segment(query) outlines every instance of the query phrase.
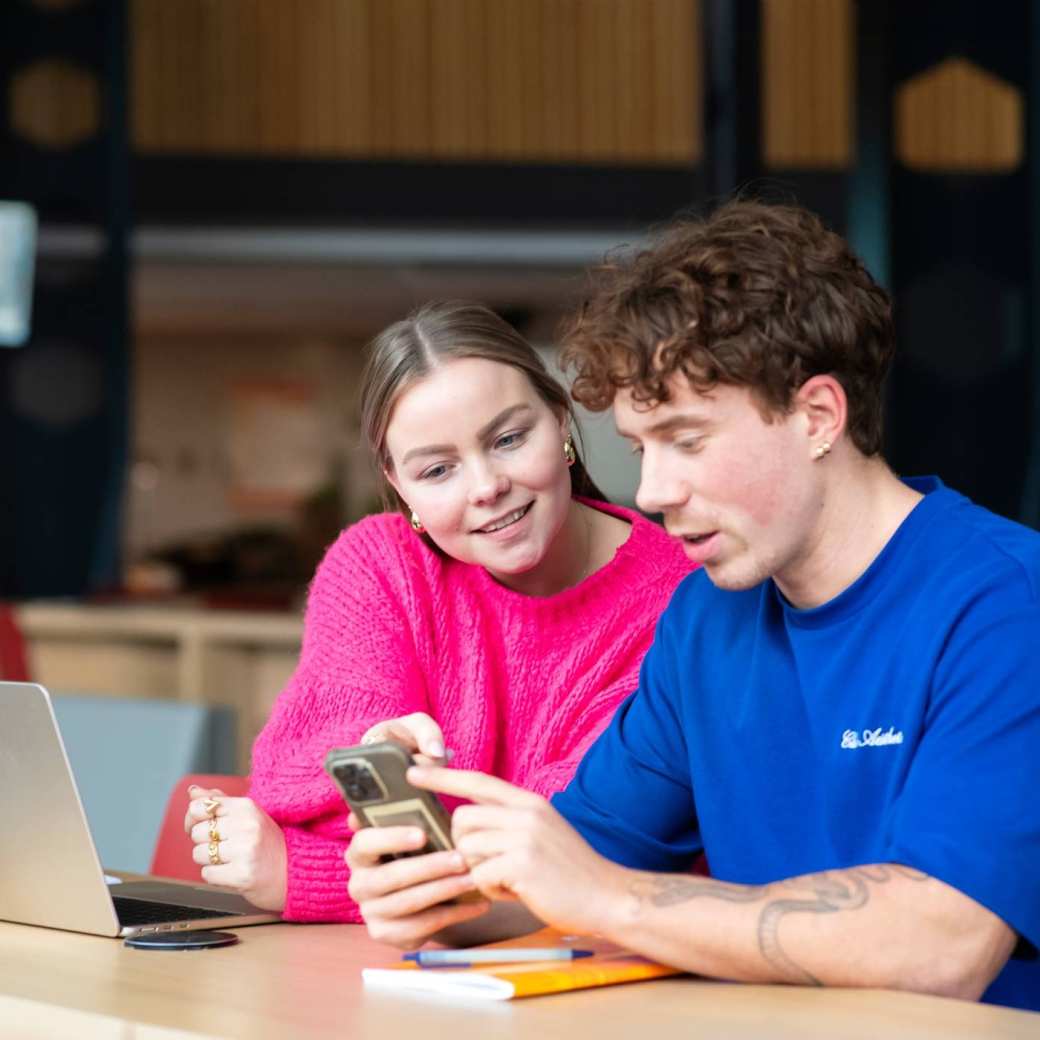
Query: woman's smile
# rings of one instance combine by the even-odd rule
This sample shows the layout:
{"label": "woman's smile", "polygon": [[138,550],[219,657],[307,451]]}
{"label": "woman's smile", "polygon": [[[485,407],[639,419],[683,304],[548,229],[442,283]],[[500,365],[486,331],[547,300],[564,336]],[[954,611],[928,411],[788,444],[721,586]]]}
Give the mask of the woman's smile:
{"label": "woman's smile", "polygon": [[515,529],[525,517],[529,515],[534,504],[533,500],[504,514],[500,514],[497,518],[474,530],[474,534],[491,535],[512,535],[516,533]]}

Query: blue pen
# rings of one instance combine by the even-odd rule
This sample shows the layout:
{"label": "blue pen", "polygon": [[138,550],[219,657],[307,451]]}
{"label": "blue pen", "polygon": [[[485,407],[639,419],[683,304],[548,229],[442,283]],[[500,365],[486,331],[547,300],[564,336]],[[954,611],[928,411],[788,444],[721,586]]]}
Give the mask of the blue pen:
{"label": "blue pen", "polygon": [[595,951],[560,947],[542,948],[515,947],[517,948],[438,950],[413,952],[403,955],[403,959],[416,962],[419,967],[469,967],[477,964],[552,961],[569,960],[593,956]]}

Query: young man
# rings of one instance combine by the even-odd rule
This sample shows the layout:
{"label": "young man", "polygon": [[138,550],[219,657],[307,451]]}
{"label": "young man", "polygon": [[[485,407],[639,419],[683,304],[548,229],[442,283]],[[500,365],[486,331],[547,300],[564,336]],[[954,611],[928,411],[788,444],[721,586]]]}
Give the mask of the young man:
{"label": "young man", "polygon": [[[539,919],[568,930],[599,932],[640,953],[709,976],[752,981],[903,988],[1040,1010],[1040,655],[1040,535],[975,506],[933,478],[900,480],[880,457],[882,383],[894,350],[889,301],[841,239],[803,210],[736,201],[702,222],[681,223],[653,249],[604,269],[569,337],[566,356],[577,371],[574,394],[593,409],[613,405],[618,428],[643,456],[639,507],[663,514],[667,528],[704,567],[681,585],[661,620],[637,689],[552,804],[485,775],[430,768],[414,770],[416,783],[476,802],[455,812],[455,837],[475,887],[520,899]],[[714,877],[687,873],[703,849]]]}

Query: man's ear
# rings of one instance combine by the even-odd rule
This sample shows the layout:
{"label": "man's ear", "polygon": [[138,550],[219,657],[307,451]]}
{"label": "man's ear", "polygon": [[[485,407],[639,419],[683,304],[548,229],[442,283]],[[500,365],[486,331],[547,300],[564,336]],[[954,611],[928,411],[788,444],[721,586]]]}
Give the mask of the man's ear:
{"label": "man's ear", "polygon": [[802,413],[805,418],[807,436],[814,449],[823,443],[829,447],[836,444],[845,431],[848,417],[848,403],[844,389],[839,380],[829,374],[820,374],[807,379],[794,395],[794,409]]}

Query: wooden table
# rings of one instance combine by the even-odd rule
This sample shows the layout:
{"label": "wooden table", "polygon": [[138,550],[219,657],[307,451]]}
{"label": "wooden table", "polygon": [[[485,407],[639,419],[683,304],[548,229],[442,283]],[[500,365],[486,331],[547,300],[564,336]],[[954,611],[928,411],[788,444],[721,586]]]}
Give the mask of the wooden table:
{"label": "wooden table", "polygon": [[507,1003],[461,1004],[428,998],[364,991],[359,969],[396,962],[399,953],[371,941],[360,926],[276,925],[240,929],[240,945],[203,951],[146,951],[125,948],[120,941],[0,922],[0,1034],[5,1040],[68,1037],[86,1040],[184,1040],[189,1037],[295,1038],[336,1037],[345,1040],[440,1040],[507,1040],[511,1037],[613,1040],[693,1038],[812,1040],[961,1040],[1038,1040],[1040,1015],[896,992],[737,985],[675,978]]}

